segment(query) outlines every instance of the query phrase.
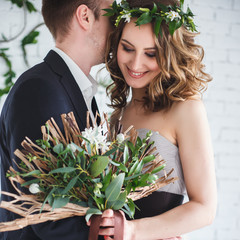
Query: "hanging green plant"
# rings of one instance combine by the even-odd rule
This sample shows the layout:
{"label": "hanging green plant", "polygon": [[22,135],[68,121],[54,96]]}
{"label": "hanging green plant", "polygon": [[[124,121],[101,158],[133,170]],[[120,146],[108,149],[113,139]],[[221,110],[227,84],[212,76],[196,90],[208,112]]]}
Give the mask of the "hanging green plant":
{"label": "hanging green plant", "polygon": [[16,75],[15,73],[12,69],[12,65],[10,59],[9,61],[9,56],[5,53],[10,49],[6,48],[1,48],[0,51],[0,57],[3,58],[8,68],[7,72],[3,74],[3,75],[5,79],[4,83],[5,87],[2,89],[0,89],[0,97],[4,96],[3,95],[8,93],[10,89],[13,85],[13,77],[14,79]]}
{"label": "hanging green plant", "polygon": [[[19,36],[21,36],[26,28],[27,24],[27,13],[38,13],[38,12],[34,5],[31,1],[25,0],[5,0],[9,2],[10,2],[23,10],[23,19],[24,25],[15,36],[11,37],[6,37],[3,32],[2,34],[1,32],[0,46],[10,42],[13,41],[18,41]],[[13,69],[10,55],[6,54],[10,49],[3,46],[0,50],[0,58],[2,58],[6,64],[7,70],[2,76],[3,76],[3,88],[0,88],[0,98],[4,95],[9,93],[10,90],[14,83],[14,79],[16,76],[16,74]],[[21,47],[23,59],[27,67],[29,67],[27,56],[26,46],[30,44],[36,44],[38,43],[37,38],[39,36],[40,32],[35,30],[38,28],[43,25],[45,24],[43,23],[38,23],[28,34],[24,35],[21,41],[20,47]]]}

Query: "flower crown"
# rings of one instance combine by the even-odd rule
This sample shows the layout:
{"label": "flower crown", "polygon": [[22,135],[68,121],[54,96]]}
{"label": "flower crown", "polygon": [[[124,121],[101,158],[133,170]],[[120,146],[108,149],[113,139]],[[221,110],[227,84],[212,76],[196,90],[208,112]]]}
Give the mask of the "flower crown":
{"label": "flower crown", "polygon": [[180,0],[180,6],[174,5],[175,6],[168,5],[168,6],[158,3],[153,3],[153,9],[145,8],[130,8],[129,3],[125,0],[119,1],[121,2],[115,0],[110,6],[112,8],[102,9],[107,12],[104,16],[111,16],[116,17],[115,27],[117,27],[122,19],[125,19],[125,22],[130,22],[131,18],[137,18],[136,26],[138,26],[149,23],[153,21],[155,22],[154,30],[156,37],[160,33],[162,37],[162,31],[161,26],[164,21],[169,27],[169,31],[171,35],[179,28],[183,25],[189,30],[193,32],[197,32],[196,27],[193,21],[193,13],[188,6],[186,14],[183,9],[184,0]]}

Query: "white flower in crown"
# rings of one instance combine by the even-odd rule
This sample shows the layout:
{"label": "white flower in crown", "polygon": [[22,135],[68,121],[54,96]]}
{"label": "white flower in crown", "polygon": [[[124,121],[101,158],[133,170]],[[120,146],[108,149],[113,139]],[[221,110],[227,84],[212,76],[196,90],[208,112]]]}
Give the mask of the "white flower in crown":
{"label": "white flower in crown", "polygon": [[[108,150],[109,148],[110,143],[106,141],[107,136],[103,134],[103,129],[100,125],[99,127],[95,126],[94,128],[90,127],[91,128],[85,128],[85,131],[82,132],[82,136],[88,140],[89,140],[90,144],[95,147],[96,150],[100,149],[104,152]],[[83,144],[87,143],[85,142],[87,141],[83,140]]]}
{"label": "white flower in crown", "polygon": [[125,22],[128,22],[128,24],[131,20],[131,13],[125,10],[124,9],[124,13],[121,17],[123,20],[125,17]]}
{"label": "white flower in crown", "polygon": [[123,0],[116,0],[116,3],[119,5],[122,1]]}
{"label": "white flower in crown", "polygon": [[175,20],[177,18],[181,19],[179,18],[181,18],[178,12],[172,11],[170,11],[167,15],[167,17],[171,19],[171,21]]}
{"label": "white flower in crown", "polygon": [[29,191],[33,194],[38,194],[36,193],[40,192],[39,185],[36,183],[32,183],[29,187]]}

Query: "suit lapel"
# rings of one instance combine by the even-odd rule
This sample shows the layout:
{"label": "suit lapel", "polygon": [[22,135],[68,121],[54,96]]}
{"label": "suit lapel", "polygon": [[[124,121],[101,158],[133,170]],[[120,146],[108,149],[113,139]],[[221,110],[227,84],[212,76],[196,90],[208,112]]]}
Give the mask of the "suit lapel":
{"label": "suit lapel", "polygon": [[57,53],[52,50],[51,50],[45,58],[45,62],[50,65],[50,66],[54,72],[60,76],[61,76],[60,81],[62,85],[65,89],[75,109],[77,116],[74,117],[78,118],[81,122],[81,126],[79,126],[82,131],[86,126],[86,117],[87,107],[81,91],[79,87],[69,69],[63,60]]}

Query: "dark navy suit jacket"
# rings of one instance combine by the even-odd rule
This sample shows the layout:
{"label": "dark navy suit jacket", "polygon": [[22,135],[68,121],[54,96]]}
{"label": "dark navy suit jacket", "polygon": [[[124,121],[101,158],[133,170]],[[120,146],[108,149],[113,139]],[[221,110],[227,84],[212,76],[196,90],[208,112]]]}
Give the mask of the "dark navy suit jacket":
{"label": "dark navy suit jacket", "polygon": [[[41,131],[41,127],[52,116],[63,131],[60,115],[68,112],[73,111],[78,124],[82,131],[86,126],[86,117],[87,107],[79,87],[66,64],[56,52],[50,51],[42,63],[38,64],[21,75],[11,90],[5,102],[0,119],[0,146],[1,168],[1,185],[2,191],[16,192],[6,177],[6,173],[10,166],[15,166],[13,159],[18,160],[14,154],[15,149],[21,149],[21,143],[26,136],[33,140],[42,138]],[[79,240],[88,238],[88,228],[83,217],[74,217],[54,222],[49,222],[30,226],[18,231],[12,231],[4,233],[0,233],[0,240],[66,240]],[[17,216],[11,212],[0,209],[0,222],[14,220]],[[2,195],[1,200],[10,201],[9,197]],[[96,102],[94,102],[93,111],[97,110]]]}

